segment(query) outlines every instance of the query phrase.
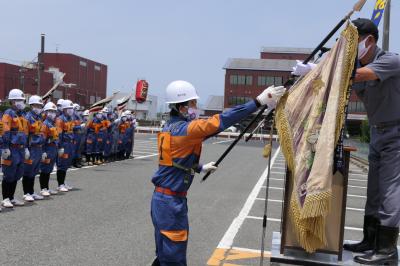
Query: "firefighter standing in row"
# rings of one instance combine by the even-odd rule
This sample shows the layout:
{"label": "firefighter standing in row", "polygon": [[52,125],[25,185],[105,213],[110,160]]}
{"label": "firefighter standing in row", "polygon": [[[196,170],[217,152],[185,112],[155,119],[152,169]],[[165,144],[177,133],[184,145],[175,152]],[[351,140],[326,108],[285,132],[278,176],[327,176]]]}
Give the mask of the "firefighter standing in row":
{"label": "firefighter standing in row", "polygon": [[131,112],[131,111],[128,110],[126,111],[128,126],[125,133],[124,142],[125,151],[124,156],[125,159],[129,159],[131,155],[133,148],[134,135],[135,123],[134,118]]}
{"label": "firefighter standing in row", "polygon": [[121,117],[118,128],[118,133],[119,131],[118,138],[118,159],[120,160],[124,159],[126,150],[125,143],[126,145],[126,132],[129,127],[129,122],[127,119],[127,113],[125,110],[121,115]]}
{"label": "firefighter standing in row", "polygon": [[56,120],[56,125],[59,135],[60,147],[58,151],[57,170],[57,174],[58,190],[62,192],[68,192],[72,187],[65,183],[67,170],[71,167],[74,150],[74,135],[73,131],[74,123],[73,116],[74,112],[73,107],[73,103],[69,100],[62,100],[62,113]]}
{"label": "firefighter standing in row", "polygon": [[217,167],[212,162],[202,165],[199,162],[202,144],[205,139],[220,132],[256,111],[261,105],[266,105],[271,109],[275,108],[277,100],[284,94],[284,87],[270,87],[265,90],[254,100],[208,119],[194,119],[197,115],[196,100],[199,98],[193,85],[184,81],[174,81],[166,88],[167,101],[170,105],[171,110],[170,114],[171,118],[158,136],[159,158],[159,169],[151,179],[155,187],[151,204],[151,215],[155,231],[156,257],[152,265],[170,266],[175,265],[186,265],[186,255],[189,227],[188,223],[186,194],[192,182],[195,173],[215,171]]}
{"label": "firefighter standing in row", "polygon": [[100,147],[98,144],[99,139],[102,140],[100,137],[100,131],[103,126],[102,120],[102,114],[99,112],[94,115],[93,119],[88,122],[87,125],[86,149],[86,151],[87,161],[92,163],[93,164],[99,164],[99,156],[98,152]]}
{"label": "firefighter standing in row", "polygon": [[82,167],[81,160],[81,155],[80,148],[82,136],[82,130],[81,126],[82,122],[82,119],[80,111],[80,105],[75,103],[73,106],[74,113],[73,115],[74,125],[73,129],[74,135],[74,154],[72,164],[75,168],[80,168]]}
{"label": "firefighter standing in row", "polygon": [[41,97],[36,95],[32,95],[29,99],[28,103],[32,110],[28,112],[25,117],[28,123],[28,127],[29,131],[27,147],[29,150],[30,158],[25,159],[24,164],[24,172],[22,181],[24,194],[23,199],[28,202],[31,202],[35,200],[42,200],[43,196],[39,195],[34,192],[34,184],[36,175],[39,174],[40,164],[43,156],[46,155],[42,150],[42,147],[44,143],[44,138],[42,132],[42,118],[41,114],[43,106],[43,103]]}
{"label": "firefighter standing in row", "polygon": [[41,195],[45,197],[52,195],[56,195],[58,192],[49,188],[50,175],[53,170],[58,156],[59,146],[59,133],[55,124],[57,113],[57,107],[53,102],[48,102],[44,107],[43,111],[45,115],[45,119],[43,123],[42,129],[42,133],[44,138],[43,153],[42,160],[40,164],[40,178],[39,176],[41,191]]}
{"label": "firefighter standing in row", "polygon": [[4,129],[3,140],[3,150],[1,156],[1,161],[3,174],[2,189],[3,198],[2,207],[11,208],[14,206],[21,206],[25,204],[14,197],[15,192],[18,180],[23,176],[24,170],[24,160],[29,158],[29,150],[26,148],[28,131],[26,118],[24,118],[25,98],[24,93],[18,89],[12,89],[9,93],[8,98],[11,103],[11,108],[7,109],[3,115],[2,120]]}

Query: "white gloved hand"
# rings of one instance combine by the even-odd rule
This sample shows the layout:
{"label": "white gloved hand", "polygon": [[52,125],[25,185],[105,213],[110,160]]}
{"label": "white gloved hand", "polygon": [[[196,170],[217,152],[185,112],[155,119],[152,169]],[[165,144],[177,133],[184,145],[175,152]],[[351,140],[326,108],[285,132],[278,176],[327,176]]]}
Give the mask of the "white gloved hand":
{"label": "white gloved hand", "polygon": [[80,125],[81,129],[83,129],[87,126],[85,125],[87,124],[83,123]]}
{"label": "white gloved hand", "polygon": [[45,151],[42,155],[42,161],[45,161],[46,160],[48,156],[46,152]]}
{"label": "white gloved hand", "polygon": [[267,105],[269,110],[270,109],[274,109],[275,108],[277,103],[282,96],[285,92],[285,88],[282,86],[275,87],[274,84],[263,91],[260,95],[256,97],[257,101],[262,105]]}
{"label": "white gloved hand", "polygon": [[216,172],[217,166],[215,166],[215,162],[210,162],[208,163],[203,165],[201,171],[201,172],[206,173],[211,172],[212,174],[215,170]]}
{"label": "white gloved hand", "polygon": [[64,148],[60,148],[59,150],[58,148],[58,156],[61,157],[64,155]]}
{"label": "white gloved hand", "polygon": [[295,67],[293,67],[293,72],[290,74],[297,76],[303,76],[307,74],[313,69],[317,66],[316,64],[312,63],[303,64],[303,62],[299,60],[295,60],[297,61],[297,63]]}
{"label": "white gloved hand", "polygon": [[2,151],[1,158],[3,159],[7,159],[11,156],[11,152],[10,149],[3,149]]}
{"label": "white gloved hand", "polygon": [[28,148],[25,148],[25,156],[24,154],[25,160],[29,160],[30,158],[30,153]]}

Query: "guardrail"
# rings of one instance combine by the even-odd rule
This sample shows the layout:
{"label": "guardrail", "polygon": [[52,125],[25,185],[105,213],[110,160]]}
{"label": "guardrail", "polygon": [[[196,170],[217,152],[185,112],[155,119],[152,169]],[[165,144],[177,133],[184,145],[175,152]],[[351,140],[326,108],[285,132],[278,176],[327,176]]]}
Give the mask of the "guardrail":
{"label": "guardrail", "polygon": [[[138,126],[137,128],[136,126],[135,132],[141,134],[155,134],[161,131],[161,128],[151,127],[142,127]],[[214,137],[231,139],[229,138],[237,138],[240,134],[241,133],[229,132],[222,132],[215,136]],[[253,134],[252,138],[250,139],[259,140],[268,140],[269,138],[269,134]],[[273,134],[273,138],[276,142],[278,140],[278,136]],[[251,134],[249,133],[245,133],[247,134],[244,134],[243,138],[245,138]]]}

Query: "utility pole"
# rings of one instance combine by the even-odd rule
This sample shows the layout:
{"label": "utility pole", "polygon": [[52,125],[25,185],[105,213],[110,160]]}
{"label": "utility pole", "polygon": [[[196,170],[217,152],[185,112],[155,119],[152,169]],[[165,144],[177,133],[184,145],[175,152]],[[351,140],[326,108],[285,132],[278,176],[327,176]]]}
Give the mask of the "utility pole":
{"label": "utility pole", "polygon": [[383,32],[382,46],[383,50],[388,51],[389,49],[389,44],[390,26],[390,20],[391,4],[391,0],[387,0],[387,2],[384,13],[384,17]]}
{"label": "utility pole", "polygon": [[38,53],[37,71],[37,95],[40,95],[41,77],[42,66],[42,62],[41,58],[44,53],[45,45],[45,34],[41,34],[41,50],[39,54]]}

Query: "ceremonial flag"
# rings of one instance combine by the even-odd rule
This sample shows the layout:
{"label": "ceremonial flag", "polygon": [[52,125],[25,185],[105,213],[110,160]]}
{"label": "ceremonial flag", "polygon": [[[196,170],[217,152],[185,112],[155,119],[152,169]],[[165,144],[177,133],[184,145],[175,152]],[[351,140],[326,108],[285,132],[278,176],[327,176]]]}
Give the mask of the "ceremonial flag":
{"label": "ceremonial flag", "polygon": [[358,41],[358,35],[356,27],[349,22],[347,26],[334,46],[314,69],[306,75],[287,92],[278,103],[276,110],[276,126],[282,151],[286,159],[290,175],[291,193],[289,212],[294,231],[299,244],[308,252],[312,253],[319,249],[323,249],[327,244],[327,233],[329,229],[326,225],[332,199],[332,187],[334,167],[334,157],[336,149],[345,120],[345,109],[351,84],[350,80],[353,72],[357,53]]}
{"label": "ceremonial flag", "polygon": [[372,16],[371,20],[373,21],[376,26],[378,26],[383,15],[385,7],[386,7],[387,1],[388,0],[377,0],[375,4],[375,5]]}
{"label": "ceremonial flag", "polygon": [[90,107],[89,112],[90,114],[95,113],[101,111],[106,105],[112,101],[118,92],[114,92],[113,95],[110,96],[95,103]]}

